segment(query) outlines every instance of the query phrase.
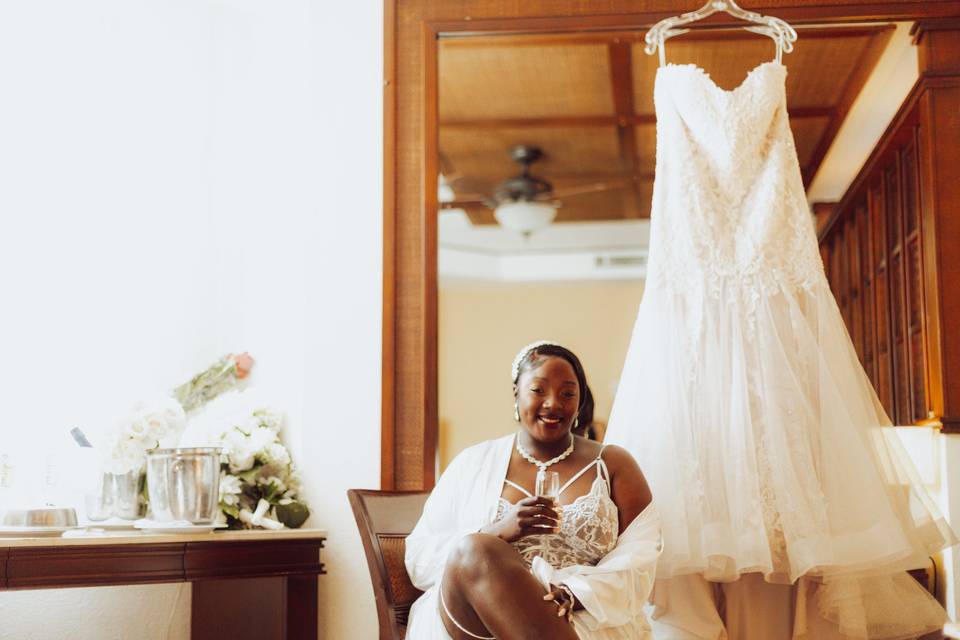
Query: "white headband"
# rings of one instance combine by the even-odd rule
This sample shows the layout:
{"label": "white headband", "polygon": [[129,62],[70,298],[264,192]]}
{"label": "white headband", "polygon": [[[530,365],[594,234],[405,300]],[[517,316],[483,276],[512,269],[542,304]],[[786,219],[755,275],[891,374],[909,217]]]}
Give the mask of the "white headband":
{"label": "white headband", "polygon": [[520,365],[529,354],[529,353],[542,346],[550,345],[551,346],[560,346],[558,343],[546,340],[540,340],[531,343],[522,348],[517,354],[513,360],[511,372],[512,374],[512,382],[516,383],[518,381]]}

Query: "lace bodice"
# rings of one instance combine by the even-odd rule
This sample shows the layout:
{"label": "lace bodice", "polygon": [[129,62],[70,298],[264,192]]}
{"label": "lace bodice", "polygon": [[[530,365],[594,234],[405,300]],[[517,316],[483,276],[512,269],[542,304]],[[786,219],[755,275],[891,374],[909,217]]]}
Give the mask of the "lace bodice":
{"label": "lace bodice", "polygon": [[[560,533],[525,537],[512,543],[527,564],[532,564],[534,557],[540,556],[557,570],[572,565],[594,565],[615,547],[617,542],[619,522],[617,506],[610,497],[609,479],[603,459],[598,457],[567,482],[564,488],[568,487],[584,473],[596,466],[597,475],[588,492],[562,508]],[[500,520],[512,504],[500,497],[495,521]],[[518,485],[507,482],[529,496],[529,492]]]}
{"label": "lace bodice", "polygon": [[656,179],[653,196],[648,286],[666,288],[676,293],[717,297],[734,293],[749,307],[754,306],[756,296],[771,295],[784,288],[811,287],[821,269],[812,220],[808,209],[787,114],[785,84],[786,68],[778,62],[765,62],[753,69],[739,87],[730,91],[719,88],[704,70],[694,65],[669,64],[658,68],[654,92],[657,121]]}

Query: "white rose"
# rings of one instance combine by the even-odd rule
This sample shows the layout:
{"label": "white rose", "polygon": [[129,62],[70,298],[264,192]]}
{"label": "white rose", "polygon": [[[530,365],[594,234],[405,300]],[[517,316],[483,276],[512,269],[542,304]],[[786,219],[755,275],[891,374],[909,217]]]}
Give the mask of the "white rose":
{"label": "white rose", "polygon": [[291,466],[290,473],[287,475],[286,482],[288,490],[284,496],[292,498],[301,490],[301,478],[294,468]]}
{"label": "white rose", "polygon": [[148,414],[144,419],[146,426],[146,432],[153,440],[160,440],[166,437],[171,430],[166,421],[162,416],[155,414]]}
{"label": "white rose", "polygon": [[242,484],[240,479],[232,474],[221,474],[220,487],[220,502],[229,505],[235,505],[239,503],[239,495],[242,490]]}
{"label": "white rose", "polygon": [[175,399],[168,397],[162,397],[154,400],[150,403],[141,403],[141,410],[144,417],[149,420],[155,420],[159,423],[163,424],[164,428],[172,432],[177,432],[182,430],[186,423],[185,413],[180,405]]}
{"label": "white rose", "polygon": [[129,437],[138,438],[142,437],[148,432],[148,426],[144,421],[138,418],[134,418],[127,423],[124,431]]}
{"label": "white rose", "polygon": [[256,427],[247,438],[247,445],[255,454],[260,453],[265,453],[267,449],[272,443],[276,442],[276,433],[268,428],[262,427]]}
{"label": "white rose", "polygon": [[254,411],[254,415],[259,421],[260,425],[269,429],[276,433],[281,431],[284,419],[282,412],[270,407],[264,407]]}
{"label": "white rose", "polygon": [[144,448],[135,441],[124,438],[115,443],[109,450],[107,457],[104,461],[103,467],[105,471],[116,474],[123,474],[135,470],[142,466],[144,459]]}
{"label": "white rose", "polygon": [[245,436],[240,432],[236,430],[232,430],[223,436],[222,444],[227,453],[228,463],[232,473],[238,473],[252,468],[255,460],[256,451],[250,447],[249,438]]}
{"label": "white rose", "polygon": [[260,425],[259,420],[253,416],[247,416],[235,427],[249,437]]}
{"label": "white rose", "polygon": [[255,453],[250,451],[236,451],[231,453],[229,465],[231,472],[238,473],[249,470],[253,467],[255,460]]}
{"label": "white rose", "polygon": [[269,445],[266,450],[265,454],[268,460],[278,465],[285,466],[289,464],[291,460],[289,453],[284,445],[279,442],[276,442]]}

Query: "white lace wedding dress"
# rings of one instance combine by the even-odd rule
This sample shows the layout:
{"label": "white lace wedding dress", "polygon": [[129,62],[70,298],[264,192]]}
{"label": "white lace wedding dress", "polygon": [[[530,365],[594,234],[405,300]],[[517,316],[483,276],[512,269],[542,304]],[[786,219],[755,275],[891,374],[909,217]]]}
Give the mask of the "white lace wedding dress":
{"label": "white lace wedding dress", "polygon": [[928,557],[956,539],[922,488],[860,364],[824,275],[788,120],[785,95],[786,68],[776,61],[758,65],[734,91],[720,89],[705,71],[693,65],[665,65],[658,70],[655,88],[657,155],[648,271],[646,285],[605,440],[625,447],[640,461],[662,513],[665,546],[657,570],[657,579],[694,573],[716,582],[732,581],[747,573],[761,573],[767,582],[787,584],[814,577],[817,593],[803,607],[836,623],[848,636],[878,638],[902,637],[942,624],[944,612],[903,570],[927,565]]}

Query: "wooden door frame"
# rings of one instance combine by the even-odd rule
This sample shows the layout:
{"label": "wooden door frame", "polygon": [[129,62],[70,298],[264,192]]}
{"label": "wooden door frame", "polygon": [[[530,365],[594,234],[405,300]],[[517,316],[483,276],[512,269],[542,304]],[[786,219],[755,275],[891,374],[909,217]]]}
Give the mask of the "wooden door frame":
{"label": "wooden door frame", "polygon": [[[438,105],[437,42],[441,34],[506,34],[646,28],[659,19],[703,6],[702,0],[596,0],[587,11],[580,0],[384,0],[384,155],[381,488],[391,490],[428,490],[435,482],[438,417],[437,255],[436,200],[437,187]],[[954,0],[875,2],[868,0],[762,0],[746,3],[751,10],[769,13],[794,23],[897,21],[960,17],[960,4]]]}

